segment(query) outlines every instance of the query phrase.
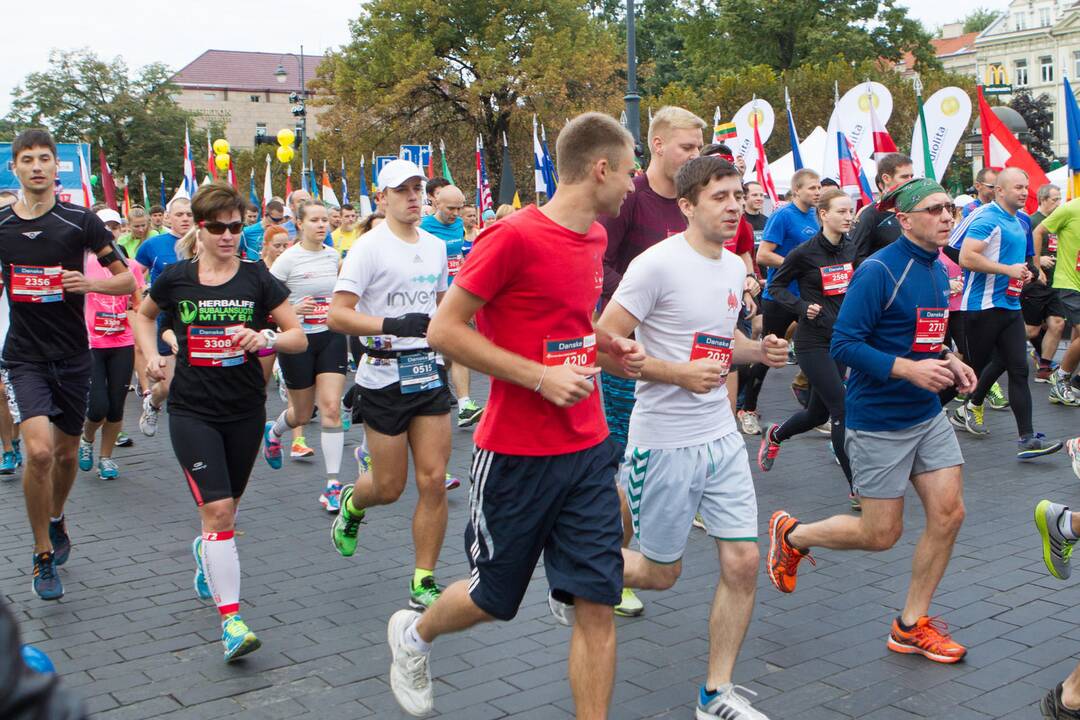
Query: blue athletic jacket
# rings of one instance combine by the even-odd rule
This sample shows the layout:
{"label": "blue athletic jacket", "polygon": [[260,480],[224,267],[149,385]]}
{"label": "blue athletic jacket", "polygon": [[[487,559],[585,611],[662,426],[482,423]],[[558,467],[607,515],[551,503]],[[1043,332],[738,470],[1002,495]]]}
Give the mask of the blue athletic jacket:
{"label": "blue athletic jacket", "polygon": [[949,285],[946,271],[935,252],[929,253],[901,235],[896,241],[870,256],[855,272],[833,329],[830,354],[851,369],[845,400],[846,427],[858,430],[880,431],[904,429],[928,420],[942,411],[936,394],[889,375],[897,357],[919,360],[938,356],[939,352],[920,352],[913,349],[917,309],[940,309],[948,307]]}

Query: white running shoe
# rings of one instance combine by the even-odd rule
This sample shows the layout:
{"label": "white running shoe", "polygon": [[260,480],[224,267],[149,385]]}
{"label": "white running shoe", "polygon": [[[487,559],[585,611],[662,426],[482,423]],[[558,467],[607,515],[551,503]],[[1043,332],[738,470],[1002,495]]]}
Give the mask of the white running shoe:
{"label": "white running shoe", "polygon": [[1066,449],[1071,459],[1072,470],[1078,479],[1080,479],[1080,438],[1073,438],[1066,441]]}
{"label": "white running shoe", "polygon": [[148,437],[152,437],[156,435],[158,420],[158,416],[160,409],[154,408],[151,402],[151,395],[147,394],[143,400],[143,411],[139,421],[139,426],[142,433]]}
{"label": "white running shoe", "polygon": [[743,434],[752,435],[760,435],[762,431],[761,428],[759,414],[755,411],[746,411],[740,410],[737,414],[737,418],[740,429]]}
{"label": "white running shoe", "polygon": [[413,651],[406,642],[404,636],[409,627],[420,617],[420,613],[412,610],[399,610],[392,615],[388,625],[388,641],[392,655],[392,662],[390,672],[390,683],[394,696],[403,710],[416,717],[423,717],[433,712],[433,692],[429,662],[429,654]]}
{"label": "white running shoe", "polygon": [[699,700],[696,710],[696,720],[768,720],[767,716],[752,707],[748,699],[736,691],[746,692],[756,696],[755,692],[742,686],[729,684],[718,688],[717,694],[703,703],[707,698],[703,695],[703,691],[699,691]]}
{"label": "white running shoe", "polygon": [[556,621],[560,624],[569,627],[573,626],[575,618],[575,609],[573,604],[562,601],[556,598],[553,591],[549,589],[548,600],[549,610]]}

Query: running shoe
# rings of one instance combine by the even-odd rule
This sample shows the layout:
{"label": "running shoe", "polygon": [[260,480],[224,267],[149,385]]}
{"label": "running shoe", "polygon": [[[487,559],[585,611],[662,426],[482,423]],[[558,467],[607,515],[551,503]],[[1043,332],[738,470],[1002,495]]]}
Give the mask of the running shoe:
{"label": "running shoe", "polygon": [[642,602],[636,595],[632,589],[624,587],[622,591],[620,603],[614,607],[614,613],[619,616],[626,617],[637,617],[643,614],[644,606]]}
{"label": "running shoe", "polygon": [[810,395],[810,390],[809,388],[792,383],[790,387],[794,397],[799,406],[805,409],[809,403]]}
{"label": "running shoe", "polygon": [[788,533],[798,525],[798,521],[784,510],[778,510],[771,516],[769,526],[770,542],[766,568],[769,577],[776,589],[785,593],[792,593],[796,588],[798,564],[805,558],[816,566],[816,562],[808,552],[804,553],[790,544],[787,539]]}
{"label": "running shoe", "polygon": [[1034,379],[1035,383],[1050,383],[1053,370],[1051,367],[1040,367],[1035,370]]}
{"label": "running shoe", "polygon": [[856,512],[861,512],[862,508],[861,503],[859,496],[853,493],[849,493],[849,503],[851,511]]}
{"label": "running shoe", "polygon": [[1050,690],[1040,703],[1041,715],[1049,720],[1080,720],[1080,710],[1071,709],[1065,706],[1062,700],[1063,684],[1059,683],[1056,687]]}
{"label": "running shoe", "polygon": [[789,342],[788,356],[786,363],[788,365],[797,365],[797,358],[795,346],[795,342]]}
{"label": "running shoe", "polygon": [[320,496],[319,501],[326,511],[330,513],[336,513],[340,511],[340,499],[343,486],[339,483],[335,482],[326,487],[324,491]]}
{"label": "running shoe", "polygon": [[1048,399],[1051,404],[1057,404],[1069,407],[1076,407],[1080,406],[1080,400],[1072,388],[1068,383],[1063,383],[1059,385],[1057,384],[1052,385],[1048,395]]}
{"label": "running shoe", "polygon": [[139,426],[142,433],[149,437],[153,437],[157,433],[158,416],[160,409],[153,406],[151,402],[151,396],[148,395],[143,398],[143,411],[139,420]]}
{"label": "running shoe", "polygon": [[263,457],[272,469],[280,469],[282,466],[282,446],[280,437],[275,437],[272,431],[274,425],[274,421],[267,421],[264,427],[263,450]]}
{"label": "running shoe", "polygon": [[1042,541],[1042,556],[1049,573],[1060,580],[1068,579],[1071,573],[1070,561],[1075,541],[1066,538],[1061,531],[1059,522],[1065,512],[1070,509],[1066,506],[1043,499],[1037,504],[1034,513],[1034,520]]}
{"label": "running shoe", "polygon": [[769,472],[771,469],[780,450],[780,442],[774,439],[775,432],[780,426],[775,423],[770,426],[768,430],[764,435],[760,444],[757,459],[758,465],[762,472]]}
{"label": "running shoe", "polygon": [[115,443],[115,447],[130,447],[134,445],[133,439],[124,432],[120,432],[117,437]]}
{"label": "running shoe", "polygon": [[202,600],[213,600],[213,595],[205,576],[201,554],[201,549],[203,540],[202,537],[196,537],[192,543],[192,552],[195,562],[195,571],[193,581],[194,589],[198,598]]}
{"label": "running shoe", "polygon": [[832,423],[829,421],[827,421],[817,426],[813,429],[817,432],[826,435],[831,435],[832,431]]}
{"label": "running shoe", "polygon": [[98,465],[98,478],[102,480],[112,480],[117,479],[119,475],[119,471],[117,463],[111,458],[100,458]]}
{"label": "running shoe", "polygon": [[354,450],[354,457],[358,464],[360,472],[369,472],[371,468],[371,455],[365,451],[363,447],[356,447]]}
{"label": "running shoe", "polygon": [[467,402],[460,404],[457,423],[459,428],[465,428],[474,425],[480,418],[483,408],[470,399]]}
{"label": "running shoe", "polygon": [[422,612],[432,605],[441,595],[442,589],[437,584],[433,575],[427,575],[422,578],[418,587],[410,581],[410,599],[409,604],[411,608]]}
{"label": "running shoe", "polygon": [[1064,446],[1062,442],[1058,441],[1048,441],[1043,433],[1035,433],[1018,440],[1019,449],[1017,453],[1017,458],[1021,460],[1032,459],[1052,454],[1061,450]]}
{"label": "running shoe", "polygon": [[706,530],[706,525],[705,527],[704,521],[700,513],[696,513],[692,522],[692,527],[697,528],[702,530]]}
{"label": "running shoe", "polygon": [[41,600],[57,600],[63,597],[64,593],[62,584],[58,576],[53,553],[49,552],[35,554],[33,560],[33,574],[32,589]]}
{"label": "running shoe", "polygon": [[414,610],[399,610],[393,614],[389,621],[387,635],[392,657],[390,673],[390,683],[394,696],[401,708],[411,715],[421,717],[432,713],[434,709],[433,691],[429,661],[429,653],[414,650],[405,642],[405,634],[420,615]]}
{"label": "running shoe", "polygon": [[737,414],[737,418],[740,429],[743,434],[752,435],[757,435],[761,434],[760,418],[756,411],[750,411],[740,410]]}
{"label": "running shoe", "polygon": [[16,467],[16,460],[14,451],[4,451],[0,460],[0,475],[9,476],[15,475]]}
{"label": "running shoe", "polygon": [[983,423],[984,417],[984,407],[981,405],[977,406],[964,404],[954,410],[949,416],[950,422],[955,426],[977,436],[986,436],[988,433]]}
{"label": "running shoe", "polygon": [[80,438],[78,449],[78,466],[80,470],[86,472],[92,469],[94,464],[93,453],[93,445]]}
{"label": "running shoe", "polygon": [[260,648],[261,642],[241,618],[239,614],[235,614],[226,619],[223,625],[223,634],[222,641],[224,648],[224,660],[229,663]]}
{"label": "running shoe", "polygon": [[290,457],[294,459],[309,459],[315,456],[315,451],[306,444],[306,439],[302,436],[298,436],[294,440],[291,446]]}
{"label": "running shoe", "polygon": [[1033,366],[1033,371],[1037,372],[1041,366],[1040,359],[1039,355],[1034,348],[1028,348],[1027,355]]}
{"label": "running shoe", "polygon": [[720,686],[714,693],[707,693],[705,686],[701,687],[695,715],[696,720],[768,720],[768,716],[753,708],[748,698],[739,693],[748,693],[756,697],[757,693],[746,687],[730,684]]}
{"label": "running shoe", "polygon": [[560,591],[549,590],[548,599],[549,610],[556,621],[560,624],[569,627],[573,626],[575,619],[575,613],[573,597]]}
{"label": "running shoe", "polygon": [[953,640],[945,623],[936,617],[922,616],[910,630],[900,629],[899,618],[893,619],[892,628],[887,640],[887,648],[895,652],[906,654],[919,654],[933,661],[948,664],[959,662],[966,654],[966,648]]}
{"label": "running shoe", "polygon": [[1080,479],[1080,438],[1073,438],[1066,441],[1066,449],[1071,459],[1072,470],[1078,479]]}
{"label": "running shoe", "polygon": [[340,407],[340,411],[341,425],[344,432],[348,432],[351,428],[352,424],[352,411],[342,404]]}
{"label": "running shoe", "polygon": [[349,485],[342,489],[339,502],[340,510],[332,524],[332,542],[339,553],[344,557],[351,557],[356,551],[359,527],[363,520],[365,512],[361,510],[355,515],[349,509],[349,500],[353,493],[353,486]]}
{"label": "running shoe", "polygon": [[50,541],[53,547],[53,554],[55,565],[59,566],[65,564],[70,556],[71,548],[71,543],[70,538],[66,530],[66,518],[63,516],[58,520],[50,520],[49,531],[49,535]]}
{"label": "running shoe", "polygon": [[1000,411],[1007,409],[1010,405],[1009,401],[1005,396],[999,384],[995,382],[986,394],[986,404],[993,410]]}
{"label": "running shoe", "polygon": [[461,484],[461,480],[447,471],[445,479],[445,490],[452,490],[458,488]]}

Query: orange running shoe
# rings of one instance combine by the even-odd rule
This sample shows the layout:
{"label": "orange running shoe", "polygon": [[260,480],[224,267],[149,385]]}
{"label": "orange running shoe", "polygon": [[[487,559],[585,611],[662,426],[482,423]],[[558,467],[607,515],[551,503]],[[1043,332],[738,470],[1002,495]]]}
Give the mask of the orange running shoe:
{"label": "orange running shoe", "polygon": [[771,517],[769,525],[770,544],[766,568],[770,579],[778,591],[791,594],[796,588],[798,564],[804,559],[809,559],[812,565],[816,563],[809,553],[805,553],[792,546],[787,540],[787,533],[799,523],[785,511],[777,510]]}
{"label": "orange running shoe", "polygon": [[887,641],[887,647],[894,652],[909,654],[920,654],[935,662],[950,664],[963,659],[967,651],[965,647],[954,641],[947,631],[947,624],[936,617],[922,616],[910,631],[904,631],[900,627],[898,618],[893,621],[891,631]]}

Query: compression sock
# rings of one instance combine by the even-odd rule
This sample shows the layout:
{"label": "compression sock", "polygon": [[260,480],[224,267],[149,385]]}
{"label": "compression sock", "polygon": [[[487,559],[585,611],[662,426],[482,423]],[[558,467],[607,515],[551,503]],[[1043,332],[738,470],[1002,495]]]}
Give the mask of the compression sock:
{"label": "compression sock", "polygon": [[219,611],[222,617],[239,612],[240,568],[233,530],[219,532],[204,532],[201,548],[204,573]]}
{"label": "compression sock", "polygon": [[287,418],[288,408],[285,408],[275,421],[271,429],[271,433],[277,438],[281,438],[291,427],[287,422]]}
{"label": "compression sock", "polygon": [[433,571],[419,568],[415,568],[414,573],[413,582],[412,580],[413,587],[418,587],[423,578],[433,576]]}
{"label": "compression sock", "polygon": [[344,431],[342,426],[336,427],[322,427],[321,432],[321,447],[323,454],[328,483],[337,481],[342,459],[344,442]]}

